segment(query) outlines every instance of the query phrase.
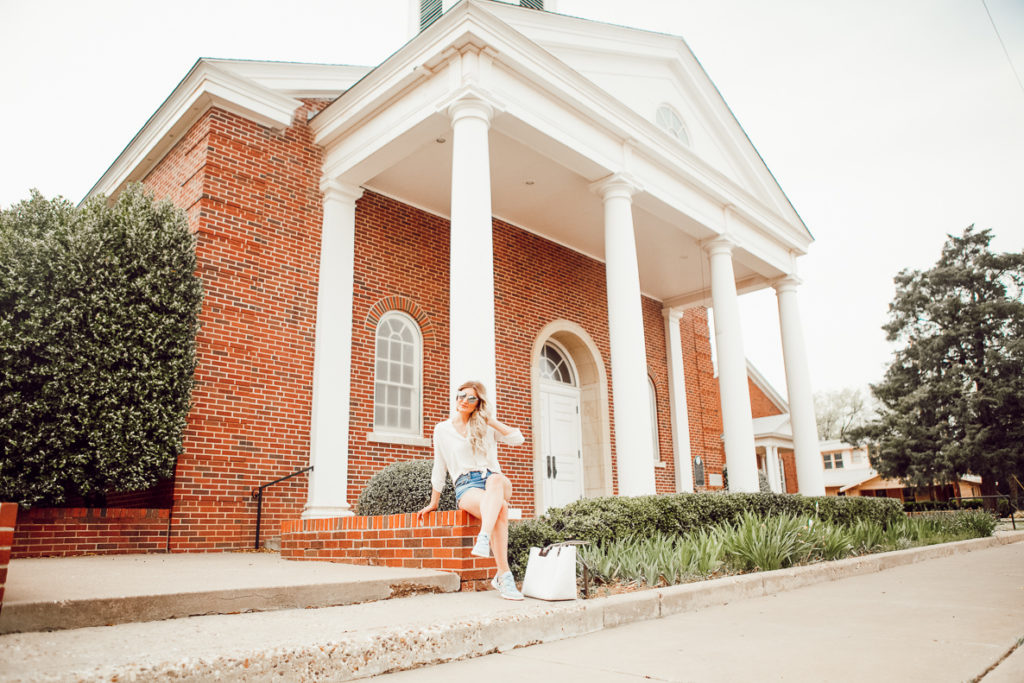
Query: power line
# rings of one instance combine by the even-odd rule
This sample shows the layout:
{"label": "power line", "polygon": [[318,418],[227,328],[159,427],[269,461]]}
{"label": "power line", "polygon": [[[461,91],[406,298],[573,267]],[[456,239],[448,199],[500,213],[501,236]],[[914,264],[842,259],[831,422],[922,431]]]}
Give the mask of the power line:
{"label": "power line", "polygon": [[1004,52],[1010,67],[1013,72],[1019,87],[1024,95],[1024,85],[1007,48],[1003,40],[985,0],[981,1],[999,42]]}

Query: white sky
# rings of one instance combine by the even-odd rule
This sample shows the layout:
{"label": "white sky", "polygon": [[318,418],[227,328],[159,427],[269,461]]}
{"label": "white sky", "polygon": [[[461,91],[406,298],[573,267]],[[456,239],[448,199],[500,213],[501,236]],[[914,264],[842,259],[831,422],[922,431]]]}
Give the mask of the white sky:
{"label": "white sky", "polygon": [[[936,260],[947,233],[958,233],[970,223],[994,229],[996,250],[1024,250],[1024,0],[559,0],[562,13],[684,36],[817,240],[801,263],[801,305],[815,390],[865,385],[879,380],[892,352],[880,328],[894,292],[892,278],[902,267],[926,268]],[[375,65],[408,39],[407,0],[305,0],[299,3],[259,0],[178,0],[174,3],[133,0],[0,0],[0,140],[0,207],[25,199],[33,186],[45,195],[80,200],[200,56]],[[749,358],[784,393],[785,387],[775,295],[770,289],[741,298],[745,344]]]}

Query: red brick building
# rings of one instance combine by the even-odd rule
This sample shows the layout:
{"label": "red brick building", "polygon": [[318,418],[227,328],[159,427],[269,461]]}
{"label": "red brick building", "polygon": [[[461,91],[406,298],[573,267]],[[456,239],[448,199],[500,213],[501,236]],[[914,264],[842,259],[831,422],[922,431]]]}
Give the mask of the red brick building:
{"label": "red brick building", "polygon": [[[816,494],[822,471],[815,441],[810,456],[818,480],[801,469],[809,398],[792,274],[812,238],[682,39],[497,3],[467,0],[446,12],[380,65],[374,68],[201,59],[92,190],[111,195],[137,181],[186,210],[196,233],[199,273],[205,283],[194,404],[173,484],[168,547],[175,551],[243,548],[253,543],[256,512],[252,489],[311,465],[316,468],[265,490],[262,537],[275,536],[283,519],[348,515],[367,479],[390,462],[431,457],[430,428],[448,416],[454,386],[469,377],[484,380],[502,421],[522,428],[527,443],[498,454],[515,487],[513,505],[529,516],[582,496],[702,490],[719,487],[727,458],[732,489],[757,490],[753,417],[792,411],[796,457],[790,450],[786,482]],[[748,380],[736,303],[737,294],[771,286],[779,291],[790,400],[787,406]],[[706,309],[714,304],[718,372],[713,371]]]}

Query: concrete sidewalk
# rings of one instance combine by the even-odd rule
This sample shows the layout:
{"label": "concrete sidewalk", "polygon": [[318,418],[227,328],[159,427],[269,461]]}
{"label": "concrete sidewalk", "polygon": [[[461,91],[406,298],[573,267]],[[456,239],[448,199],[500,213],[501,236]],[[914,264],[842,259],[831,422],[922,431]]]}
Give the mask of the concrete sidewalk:
{"label": "concrete sidewalk", "polygon": [[275,552],[230,553],[115,555],[63,558],[18,559],[11,561],[0,619],[0,634],[112,625],[202,615],[344,605],[422,592],[458,592],[460,582],[455,574],[431,570],[372,567],[323,562],[301,562],[282,560]]}
{"label": "concrete sidewalk", "polygon": [[[740,681],[840,681],[963,682],[977,679],[1024,638],[1024,544],[1014,544],[929,561],[647,621],[564,640],[375,678],[380,683],[469,683],[492,680],[557,680],[561,683],[639,683],[643,681],[691,681],[732,683]],[[1024,679],[1024,650],[1022,646],[981,679],[982,683],[1021,683]]]}
{"label": "concrete sidewalk", "polygon": [[[929,668],[931,680],[958,680],[943,663],[968,653],[971,673],[979,664],[992,665],[1024,634],[1024,542],[1024,531],[991,538],[901,551],[760,574],[752,574],[585,601],[557,603],[503,601],[493,592],[425,595],[321,609],[297,609],[180,619],[0,636],[0,680],[155,680],[261,680],[275,676],[290,680],[345,680],[514,649],[516,657],[539,651],[525,646],[594,634],[612,627],[649,620],[654,633],[664,629],[671,615],[683,615],[692,620],[680,642],[667,649],[668,667],[691,637],[695,646],[727,648],[721,659],[728,663],[752,641],[735,642],[740,625],[756,633],[779,633],[799,647],[820,642],[835,624],[851,623],[878,634],[874,675],[889,678],[887,662],[903,654],[900,643],[914,633],[941,643],[920,666]],[[701,636],[705,619],[722,604],[746,605],[781,599],[780,592],[806,593],[813,590],[822,594],[807,601],[807,615],[783,629],[785,615],[778,609],[754,609],[715,636]],[[975,627],[977,615],[955,613],[964,628],[951,630],[933,616],[949,606],[953,597],[976,596],[966,588],[981,587],[1011,617],[993,620],[990,605],[978,612],[986,627]],[[853,577],[877,579],[895,598],[882,609],[847,600],[839,609],[828,608],[825,600],[830,591],[842,589]],[[899,598],[906,587],[925,583],[915,576],[921,573],[947,577],[947,584],[911,603]],[[808,671],[796,667],[815,653],[805,648],[801,659],[771,658],[772,665],[799,681]],[[601,648],[629,652],[631,647],[606,639]],[[693,648],[686,661],[703,659],[703,652]],[[598,635],[616,639],[621,629]],[[861,652],[847,650],[842,663]],[[999,669],[1020,659],[1015,653]],[[705,680],[696,674],[680,680]],[[477,659],[459,665],[478,666]]]}

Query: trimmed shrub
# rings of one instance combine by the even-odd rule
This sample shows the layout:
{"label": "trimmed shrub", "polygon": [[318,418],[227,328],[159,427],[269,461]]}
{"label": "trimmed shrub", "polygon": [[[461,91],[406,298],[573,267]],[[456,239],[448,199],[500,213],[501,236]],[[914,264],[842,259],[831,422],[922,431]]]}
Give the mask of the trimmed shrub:
{"label": "trimmed shrub", "polygon": [[[397,462],[387,466],[373,476],[358,497],[357,506],[357,514],[368,516],[413,513],[423,508],[430,500],[432,489],[430,480],[433,464],[433,459],[420,459],[417,460]],[[438,511],[456,510],[455,491],[449,476],[439,502]]]}
{"label": "trimmed shrub", "polygon": [[195,243],[184,213],[166,201],[157,202],[138,185],[127,188],[112,205],[101,195],[76,208],[65,199],[47,200],[34,190],[31,198],[0,212],[0,499],[18,501],[21,505],[60,504],[72,496],[101,501],[105,494],[145,489],[171,476],[181,449],[195,369],[195,341],[203,290],[196,272]]}

